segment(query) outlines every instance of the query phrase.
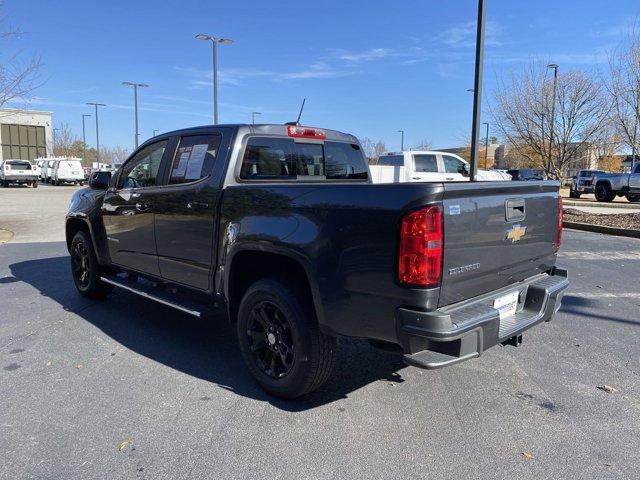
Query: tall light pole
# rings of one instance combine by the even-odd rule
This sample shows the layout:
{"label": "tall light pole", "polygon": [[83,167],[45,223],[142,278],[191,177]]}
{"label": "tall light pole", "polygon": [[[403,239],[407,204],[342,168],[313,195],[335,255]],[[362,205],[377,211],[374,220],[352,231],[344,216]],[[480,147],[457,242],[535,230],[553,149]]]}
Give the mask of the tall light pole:
{"label": "tall light pole", "polygon": [[217,68],[217,44],[232,44],[233,40],[225,38],[218,38],[211,35],[200,33],[195,36],[196,39],[206,41],[210,41],[212,44],[212,53],[213,97],[213,114],[214,124],[218,124],[218,91]]}
{"label": "tall light pole", "polygon": [[257,112],[253,111],[251,115],[252,115],[252,125],[256,124],[255,123],[255,116],[257,115],[261,115],[261,112]]}
{"label": "tall light pole", "polygon": [[53,127],[52,129],[53,135],[53,139],[52,137],[53,143],[52,147],[53,153],[53,155],[56,156],[55,154],[56,142],[56,132],[60,130],[61,129]]}
{"label": "tall light pole", "polygon": [[83,160],[85,160],[86,154],[86,135],[85,118],[92,116],[89,114],[82,114],[82,124],[83,144]]}
{"label": "tall light pole", "polygon": [[551,117],[549,121],[550,138],[549,153],[547,167],[547,174],[549,174],[551,170],[551,166],[553,151],[553,141],[555,122],[555,112],[556,96],[557,88],[558,68],[559,68],[557,64],[550,64],[546,67],[554,70],[554,76],[552,96]]}
{"label": "tall light pole", "polygon": [[401,134],[401,151],[404,151],[404,130],[401,129],[396,132],[402,133]]}
{"label": "tall light pole", "polygon": [[126,82],[122,82],[122,85],[127,86],[133,86],[134,90],[134,100],[135,122],[135,139],[134,144],[137,149],[139,142],[139,137],[138,114],[138,87],[149,87],[149,84],[130,82],[124,81]]}
{"label": "tall light pole", "polygon": [[96,137],[96,162],[100,163],[99,148],[99,128],[98,107],[101,106],[106,106],[106,104],[92,102],[88,102],[85,104],[89,105],[93,105],[95,108],[95,115]]}
{"label": "tall light pole", "polygon": [[470,175],[469,181],[475,181],[477,178],[477,151],[479,135],[482,94],[483,61],[484,49],[485,23],[486,8],[485,0],[479,0],[478,3],[476,40],[475,65],[475,69],[473,93],[474,97],[473,110],[471,150]]}
{"label": "tall light pole", "polygon": [[485,149],[484,168],[487,169],[488,154],[489,140],[489,123],[487,122],[482,122],[486,127]]}

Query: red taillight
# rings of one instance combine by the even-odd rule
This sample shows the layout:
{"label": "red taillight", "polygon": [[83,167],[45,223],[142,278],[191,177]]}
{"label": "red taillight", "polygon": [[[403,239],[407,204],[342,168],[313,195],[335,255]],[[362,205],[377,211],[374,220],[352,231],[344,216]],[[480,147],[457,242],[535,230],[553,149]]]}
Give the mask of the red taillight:
{"label": "red taillight", "polygon": [[440,205],[434,205],[407,214],[403,217],[400,238],[400,243],[398,265],[399,280],[402,284],[420,287],[433,287],[440,284],[442,276],[443,230],[443,211]]}
{"label": "red taillight", "polygon": [[560,248],[562,240],[563,222],[563,203],[562,198],[559,194],[558,201],[558,206],[557,225],[556,238],[555,242],[556,250]]}
{"label": "red taillight", "polygon": [[322,140],[326,139],[326,134],[324,130],[313,128],[298,126],[290,125],[287,129],[288,137],[309,138]]}

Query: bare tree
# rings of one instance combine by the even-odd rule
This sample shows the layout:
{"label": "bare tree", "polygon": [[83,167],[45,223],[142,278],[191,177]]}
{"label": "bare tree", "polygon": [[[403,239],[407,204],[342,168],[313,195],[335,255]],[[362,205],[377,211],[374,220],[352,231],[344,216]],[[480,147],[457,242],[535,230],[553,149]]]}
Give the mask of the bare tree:
{"label": "bare tree", "polygon": [[427,139],[423,139],[417,144],[412,148],[415,150],[433,150],[433,143]]}
{"label": "bare tree", "polygon": [[119,164],[123,162],[129,156],[129,152],[126,148],[119,146],[110,147],[104,146],[106,147],[101,147],[100,154],[100,158],[103,163],[115,164]]}
{"label": "bare tree", "polygon": [[[494,103],[490,107],[493,123],[510,145],[512,154],[525,160],[526,166],[547,167],[548,159],[550,173],[561,181],[572,163],[584,160],[584,152],[591,150],[591,144],[606,124],[610,108],[603,93],[602,83],[596,78],[582,71],[564,71],[559,74],[555,99],[553,95],[552,82],[546,79],[545,71],[533,65],[524,71],[513,75],[508,83],[502,82],[498,87],[495,93]],[[555,102],[555,118],[551,118],[552,107]]]}
{"label": "bare tree", "polygon": [[618,49],[612,53],[609,62],[609,77],[606,84],[612,107],[611,116],[617,132],[621,139],[623,144],[636,154],[640,151],[639,143],[640,103],[640,36],[634,31],[629,37],[627,44]]}
{"label": "bare tree", "polygon": [[386,151],[386,145],[381,141],[373,142],[369,137],[364,137],[360,140],[365,156],[370,164],[375,164],[380,156]]}
{"label": "bare tree", "polygon": [[78,142],[78,138],[67,123],[58,123],[53,128],[54,132],[52,142],[52,149],[54,156],[77,156],[78,153],[74,147],[74,143]]}
{"label": "bare tree", "polygon": [[[39,57],[33,57],[29,59],[24,59],[23,52],[19,50],[0,60],[0,107],[12,101],[24,100],[28,98],[33,91],[39,84],[38,72],[41,66],[41,61]],[[10,27],[0,27],[0,51],[6,52],[11,48],[4,46],[12,40],[21,36],[21,31]],[[6,16],[0,11],[0,26],[6,24]],[[0,4],[0,10],[4,7],[1,2]]]}

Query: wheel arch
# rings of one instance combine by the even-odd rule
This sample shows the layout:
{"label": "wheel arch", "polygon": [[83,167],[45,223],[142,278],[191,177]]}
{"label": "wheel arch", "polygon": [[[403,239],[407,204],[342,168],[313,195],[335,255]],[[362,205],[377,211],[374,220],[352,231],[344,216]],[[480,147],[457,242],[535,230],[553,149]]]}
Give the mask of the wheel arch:
{"label": "wheel arch", "polygon": [[283,277],[311,302],[319,324],[322,325],[324,317],[319,290],[308,263],[293,252],[276,248],[266,248],[262,244],[259,249],[250,246],[236,250],[227,259],[225,270],[224,294],[227,300],[230,320],[235,323],[238,308],[244,292],[255,282],[268,277]]}

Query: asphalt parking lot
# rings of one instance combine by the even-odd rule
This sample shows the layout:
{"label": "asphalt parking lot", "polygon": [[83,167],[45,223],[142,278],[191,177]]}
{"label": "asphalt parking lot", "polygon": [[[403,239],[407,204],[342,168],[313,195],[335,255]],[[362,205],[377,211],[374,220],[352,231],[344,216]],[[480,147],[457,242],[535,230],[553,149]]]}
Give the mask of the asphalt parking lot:
{"label": "asphalt parking lot", "polygon": [[[572,284],[556,319],[525,334],[522,347],[496,347],[477,359],[444,370],[424,371],[406,366],[395,356],[377,351],[359,340],[342,340],[336,371],[323,389],[296,403],[271,399],[255,385],[243,365],[234,340],[234,329],[225,323],[205,323],[118,290],[105,301],[88,301],[75,293],[64,241],[63,218],[73,187],[0,188],[0,228],[15,233],[0,251],[0,478],[242,478],[499,478],[640,478],[640,292],[638,288],[640,241],[566,230],[559,264],[569,268]],[[596,387],[607,384],[618,390],[610,394]]]}

